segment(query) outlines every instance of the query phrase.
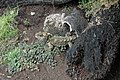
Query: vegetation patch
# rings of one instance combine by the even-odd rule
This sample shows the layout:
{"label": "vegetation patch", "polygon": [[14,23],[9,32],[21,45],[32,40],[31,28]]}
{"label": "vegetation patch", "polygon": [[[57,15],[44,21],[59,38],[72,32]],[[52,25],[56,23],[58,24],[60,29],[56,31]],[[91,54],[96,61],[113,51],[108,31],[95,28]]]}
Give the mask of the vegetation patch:
{"label": "vegetation patch", "polygon": [[13,37],[17,35],[18,31],[16,23],[17,23],[15,19],[15,18],[18,14],[18,8],[13,8],[15,9],[9,9],[1,16],[0,17],[0,40]]}
{"label": "vegetation patch", "polygon": [[92,15],[90,14],[94,15],[96,14],[96,12],[102,8],[108,8],[112,5],[118,2],[118,0],[80,0],[79,3],[80,3],[79,7],[85,9],[86,13],[86,15]]}
{"label": "vegetation patch", "polygon": [[16,42],[16,37],[14,36],[16,36],[18,32],[17,25],[17,20],[16,22],[15,18],[18,14],[18,10],[19,10],[17,6],[16,8],[11,9],[13,8],[6,9],[6,12],[1,16],[0,17],[0,64],[3,63],[2,60],[5,54],[7,54],[9,51],[14,49],[16,45],[17,41]]}
{"label": "vegetation patch", "polygon": [[8,72],[10,73],[14,73],[18,71],[20,71],[21,67],[20,69],[21,65],[21,61],[20,63],[21,56],[20,55],[21,52],[19,48],[17,46],[16,48],[10,51],[6,54],[5,55],[5,59],[4,63],[7,64],[8,64]]}
{"label": "vegetation patch", "polygon": [[18,71],[18,68],[17,68],[19,65],[19,63],[17,59],[19,59],[19,52],[18,48],[16,48],[18,40],[17,42],[18,37],[17,39],[18,32],[17,25],[16,17],[18,14],[18,12],[19,8],[17,7],[15,8],[7,8],[5,13],[1,16],[0,17],[0,64],[8,64],[9,73],[14,73],[14,71]]}
{"label": "vegetation patch", "polygon": [[13,74],[20,71],[25,69],[29,69],[33,70],[38,69],[37,65],[40,63],[44,63],[48,65],[53,69],[54,69],[57,64],[57,61],[55,60],[55,56],[58,55],[62,54],[63,47],[59,48],[61,47],[54,47],[53,50],[50,51],[46,49],[49,47],[45,44],[41,42],[37,41],[29,45],[24,42],[17,43],[19,44],[17,46],[19,47],[14,46],[11,50],[7,51],[5,55],[3,57],[2,64],[6,64],[8,67],[7,66],[7,71],[11,74]]}
{"label": "vegetation patch", "polygon": [[[19,47],[23,52],[22,58],[25,58],[21,60],[24,60],[24,63],[28,62],[31,63],[27,65],[27,68],[32,68],[37,66],[37,64],[42,63],[44,63],[50,66],[50,68],[51,66],[53,70],[57,64],[56,59],[55,61],[55,56],[58,55],[62,54],[62,52],[60,48],[58,47],[54,47],[53,50],[50,51],[46,49],[49,47],[45,44],[41,42],[37,41],[29,45],[25,43],[21,43],[20,42]],[[32,66],[31,67],[28,65],[32,64]]]}

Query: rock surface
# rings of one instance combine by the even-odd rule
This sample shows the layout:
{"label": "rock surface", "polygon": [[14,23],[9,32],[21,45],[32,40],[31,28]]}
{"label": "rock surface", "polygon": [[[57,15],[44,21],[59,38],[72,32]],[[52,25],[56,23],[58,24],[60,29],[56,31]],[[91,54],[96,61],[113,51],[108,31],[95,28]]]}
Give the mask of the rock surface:
{"label": "rock surface", "polygon": [[67,72],[70,77],[74,80],[94,80],[102,78],[106,76],[107,72],[109,72],[111,67],[112,62],[113,63],[117,53],[120,53],[118,52],[119,47],[120,31],[120,11],[120,5],[118,4],[117,4],[108,9],[99,11],[96,15],[91,18],[91,22],[89,23],[90,25],[81,33],[79,37],[75,42],[73,46],[69,49],[67,59],[68,57],[68,68]]}

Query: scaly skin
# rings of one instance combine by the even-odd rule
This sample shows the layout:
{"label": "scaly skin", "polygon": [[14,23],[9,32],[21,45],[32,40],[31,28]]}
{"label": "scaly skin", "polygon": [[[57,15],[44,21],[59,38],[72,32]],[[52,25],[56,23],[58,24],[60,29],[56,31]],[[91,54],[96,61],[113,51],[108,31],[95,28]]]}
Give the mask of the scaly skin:
{"label": "scaly skin", "polygon": [[35,34],[35,36],[38,40],[42,41],[46,41],[48,46],[50,50],[55,46],[57,47],[69,45],[70,48],[72,44],[72,41],[76,39],[76,36],[72,35],[74,36],[71,36],[67,34],[65,35],[67,36],[58,36],[54,35],[54,37],[52,34],[45,32],[39,32]]}
{"label": "scaly skin", "polygon": [[36,38],[40,41],[46,43],[48,39],[53,35],[47,32],[40,32],[42,31],[39,32],[35,34],[35,38]]}
{"label": "scaly skin", "polygon": [[72,41],[76,39],[76,37],[74,36],[64,36],[66,37],[62,36],[54,36],[50,38],[47,43],[50,49],[54,48],[52,47],[55,46],[57,47],[69,45],[70,48],[72,44]]}

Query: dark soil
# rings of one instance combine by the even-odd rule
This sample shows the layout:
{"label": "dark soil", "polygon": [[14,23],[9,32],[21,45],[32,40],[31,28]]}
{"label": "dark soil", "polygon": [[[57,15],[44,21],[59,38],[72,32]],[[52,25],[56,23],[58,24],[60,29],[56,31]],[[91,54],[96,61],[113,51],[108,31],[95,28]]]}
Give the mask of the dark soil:
{"label": "dark soil", "polygon": [[32,71],[28,69],[15,74],[16,75],[13,75],[10,79],[9,76],[5,71],[4,68],[5,70],[4,66],[0,66],[0,80],[70,80],[70,78],[66,75],[66,71],[65,73],[67,67],[63,61],[62,61],[60,57],[58,57],[58,61],[59,63],[55,68],[54,70],[50,67],[49,66],[44,64],[40,64],[38,65],[39,67],[39,71],[35,70],[37,71]]}

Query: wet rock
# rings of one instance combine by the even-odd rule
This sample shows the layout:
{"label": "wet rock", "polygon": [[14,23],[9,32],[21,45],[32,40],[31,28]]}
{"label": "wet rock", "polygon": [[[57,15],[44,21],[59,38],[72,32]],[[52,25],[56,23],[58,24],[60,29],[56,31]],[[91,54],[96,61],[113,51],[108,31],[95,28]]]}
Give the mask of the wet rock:
{"label": "wet rock", "polygon": [[[69,50],[67,54],[68,64],[68,68],[67,72],[70,77],[74,80],[76,80],[75,74],[76,76],[77,74],[77,80],[94,80],[99,79],[105,77],[108,72],[110,71],[111,65],[116,57],[116,53],[120,53],[118,51],[119,45],[118,47],[120,36],[120,16],[120,5],[116,4],[109,9],[99,11],[96,15],[91,18],[91,21],[92,25],[87,26],[77,39],[74,44]],[[72,74],[75,70],[74,68],[78,68],[75,71],[80,73]]]}
{"label": "wet rock", "polygon": [[61,13],[55,13],[57,14],[52,14],[48,16],[45,18],[43,30],[46,32],[48,32],[54,35],[65,36],[66,32],[69,32],[69,27],[65,27],[63,26],[63,22],[65,15],[65,13],[59,14]]}
{"label": "wet rock", "polygon": [[63,24],[64,26],[68,25],[70,29],[70,31],[75,31],[78,37],[80,35],[83,30],[87,27],[88,23],[87,19],[85,19],[84,12],[82,10],[75,8],[74,8],[70,15],[66,16],[63,21],[64,21]]}

